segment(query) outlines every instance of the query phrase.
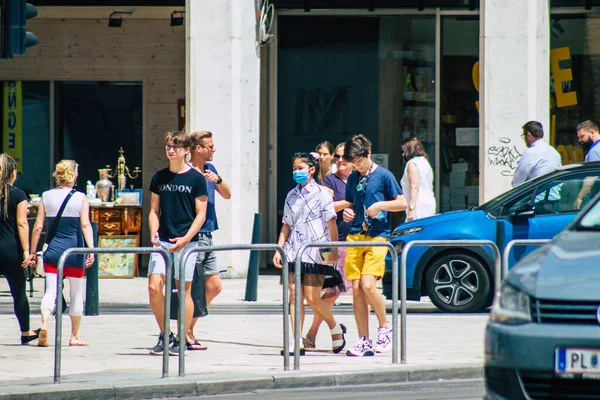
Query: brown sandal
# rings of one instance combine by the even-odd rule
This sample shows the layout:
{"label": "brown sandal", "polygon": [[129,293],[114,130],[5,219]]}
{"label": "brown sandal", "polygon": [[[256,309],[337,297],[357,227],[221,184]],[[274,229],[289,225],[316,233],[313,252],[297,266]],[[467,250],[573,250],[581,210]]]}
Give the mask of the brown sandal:
{"label": "brown sandal", "polygon": [[39,335],[38,338],[38,346],[41,347],[48,347],[48,333],[46,329],[40,329]]}
{"label": "brown sandal", "polygon": [[307,337],[303,337],[302,339],[303,345],[306,351],[313,351],[317,350],[315,340]]}

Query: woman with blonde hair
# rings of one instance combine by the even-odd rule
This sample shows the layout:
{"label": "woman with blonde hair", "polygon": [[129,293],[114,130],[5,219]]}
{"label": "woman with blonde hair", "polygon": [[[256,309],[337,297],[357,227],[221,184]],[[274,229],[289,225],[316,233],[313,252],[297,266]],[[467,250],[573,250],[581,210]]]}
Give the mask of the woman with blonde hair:
{"label": "woman with blonde hair", "polygon": [[[89,248],[93,248],[93,234],[89,218],[89,204],[87,198],[82,192],[78,192],[74,189],[78,175],[78,164],[72,160],[62,160],[56,166],[54,174],[57,187],[47,191],[42,194],[33,231],[31,251],[34,255],[43,227],[45,218],[48,217],[49,226],[48,233],[51,237],[46,241],[48,245],[43,256],[44,269],[46,274],[46,290],[41,303],[41,314],[42,326],[39,334],[38,345],[42,347],[48,347],[48,320],[55,308],[57,296],[57,263],[63,252],[70,248],[83,247],[85,238],[85,243]],[[69,279],[70,293],[70,304],[69,313],[72,325],[69,346],[85,346],[89,344],[78,335],[83,311],[84,282],[83,278],[85,270],[93,264],[94,254],[88,254],[84,259],[84,255],[73,255],[67,258],[64,268],[64,276]]]}
{"label": "woman with blonde hair", "polygon": [[408,206],[406,210],[406,222],[421,218],[432,216],[436,213],[436,203],[433,188],[433,172],[426,153],[422,144],[416,137],[409,137],[402,142],[402,156],[405,163],[405,170],[401,182],[401,187],[407,202]]}
{"label": "woman with blonde hair", "polygon": [[4,275],[8,282],[14,305],[14,312],[17,318],[21,332],[21,344],[25,345],[38,338],[38,331],[30,331],[30,308],[26,293],[26,282],[24,270],[33,259],[29,256],[29,226],[27,220],[27,212],[28,204],[26,194],[21,190],[13,186],[17,176],[17,165],[16,160],[4,152],[0,157],[0,274]]}

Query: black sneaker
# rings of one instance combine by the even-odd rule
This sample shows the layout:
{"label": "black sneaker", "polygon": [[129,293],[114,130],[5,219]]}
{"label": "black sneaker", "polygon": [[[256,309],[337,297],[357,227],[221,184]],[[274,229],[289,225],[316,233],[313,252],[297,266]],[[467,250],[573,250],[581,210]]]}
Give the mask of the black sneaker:
{"label": "black sneaker", "polygon": [[[150,354],[155,355],[162,355],[163,353],[164,348],[163,343],[163,333],[158,334],[158,340],[156,345],[152,348],[150,350]],[[170,332],[169,337],[169,345],[171,345],[175,340],[174,334]]]}
{"label": "black sneaker", "polygon": [[[169,348],[169,355],[175,356],[179,356],[179,341],[175,339],[171,344]],[[184,354],[188,355],[188,351],[187,348],[184,348]]]}

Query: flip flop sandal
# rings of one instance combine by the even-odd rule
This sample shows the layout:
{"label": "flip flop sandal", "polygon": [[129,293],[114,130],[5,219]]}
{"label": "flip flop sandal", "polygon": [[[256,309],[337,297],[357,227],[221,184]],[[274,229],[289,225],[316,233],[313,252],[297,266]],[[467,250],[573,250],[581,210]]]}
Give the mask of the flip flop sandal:
{"label": "flip flop sandal", "polygon": [[196,340],[195,342],[191,343],[186,343],[186,346],[187,350],[193,351],[196,350],[207,350],[207,346],[202,345],[199,341]]}
{"label": "flip flop sandal", "polygon": [[48,347],[48,334],[47,330],[43,329],[40,329],[38,340],[38,346],[41,347]]}
{"label": "flip flop sandal", "polygon": [[72,339],[69,343],[69,346],[78,346],[82,347],[87,346],[90,344],[84,340],[80,338],[73,341]]}
{"label": "flip flop sandal", "polygon": [[345,325],[336,323],[336,326],[332,329],[330,331],[331,335],[342,335],[342,339],[338,339],[334,340],[332,338],[332,351],[334,354],[338,354],[342,351],[346,344],[345,338],[344,334],[346,333],[346,329]]}
{"label": "flip flop sandal", "polygon": [[306,337],[303,337],[302,340],[304,348],[307,351],[315,351],[317,350],[315,341]]}

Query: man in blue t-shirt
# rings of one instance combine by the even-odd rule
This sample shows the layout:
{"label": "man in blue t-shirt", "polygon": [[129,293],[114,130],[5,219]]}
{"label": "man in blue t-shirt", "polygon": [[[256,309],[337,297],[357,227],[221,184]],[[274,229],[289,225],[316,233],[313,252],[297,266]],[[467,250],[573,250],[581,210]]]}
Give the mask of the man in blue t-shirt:
{"label": "man in blue t-shirt", "polygon": [[[347,180],[345,196],[348,208],[344,209],[343,218],[352,223],[346,240],[350,242],[365,241],[378,242],[387,241],[390,233],[390,212],[405,211],[407,204],[395,177],[391,172],[371,161],[371,142],[363,135],[354,135],[346,141],[344,149],[344,159],[353,164],[355,171],[351,173]],[[385,270],[385,258],[388,251],[387,247],[351,247],[347,249],[346,262],[346,277],[353,282],[353,308],[359,337],[351,349],[347,351],[347,356],[373,356],[375,352],[385,352],[391,348],[392,329],[388,324],[384,300],[376,287],[376,281],[383,277]],[[369,339],[369,306],[371,306],[377,317],[379,325],[376,345]]]}
{"label": "man in blue t-shirt", "polygon": [[[191,295],[191,283],[193,278],[197,253],[193,253],[186,262],[184,278],[179,276],[180,259],[185,250],[196,247],[197,233],[205,221],[207,205],[207,188],[204,176],[186,163],[185,158],[190,150],[190,139],[186,132],[168,132],[165,136],[165,150],[170,166],[157,172],[152,177],[150,186],[151,198],[150,210],[148,220],[151,240],[153,245],[167,250],[170,256],[168,260],[170,268],[174,268],[176,284],[178,288],[182,279],[185,285],[185,332],[179,332],[179,340],[169,335],[169,354],[179,355],[179,346],[190,342],[186,335],[192,322],[193,306]],[[161,331],[157,344],[150,350],[151,354],[159,355],[163,353],[164,345],[163,338],[164,326],[164,289],[167,267],[161,254],[152,253],[148,269],[148,287],[151,308]]]}
{"label": "man in blue t-shirt", "polygon": [[[218,174],[217,169],[208,161],[212,161],[216,150],[213,141],[213,133],[206,131],[191,133],[191,166],[205,176],[207,182],[208,200],[206,219],[198,234],[197,246],[213,246],[212,233],[218,229],[218,222],[215,207],[215,193],[217,192],[225,199],[231,199],[231,192],[229,187]],[[210,305],[213,299],[221,292],[222,288],[215,252],[198,253],[195,274],[204,277],[205,286],[206,306]],[[188,350],[207,350],[206,346],[201,344],[194,336],[193,329],[202,312],[195,307],[194,316],[188,335],[194,341],[188,346]],[[197,288],[191,287],[195,297],[205,294],[198,292]],[[193,302],[196,304],[196,297]]]}

